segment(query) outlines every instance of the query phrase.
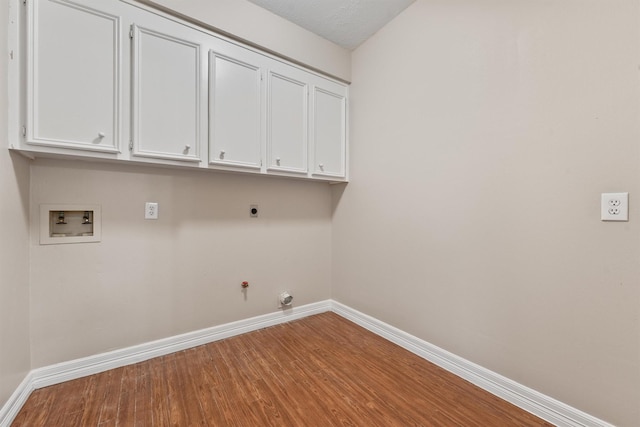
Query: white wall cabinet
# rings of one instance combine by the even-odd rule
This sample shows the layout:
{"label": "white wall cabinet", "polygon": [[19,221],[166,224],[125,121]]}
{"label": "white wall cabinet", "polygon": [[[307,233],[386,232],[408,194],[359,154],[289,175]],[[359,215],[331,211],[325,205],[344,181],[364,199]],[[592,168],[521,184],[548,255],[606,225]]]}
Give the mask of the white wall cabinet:
{"label": "white wall cabinet", "polygon": [[346,92],[343,87],[328,81],[314,84],[312,102],[312,114],[313,118],[312,139],[313,154],[312,158],[313,172],[314,176],[335,177],[344,177],[346,172]]}
{"label": "white wall cabinet", "polygon": [[200,156],[202,140],[205,133],[202,128],[203,120],[202,112],[206,109],[206,98],[203,97],[202,56],[197,32],[179,24],[166,20],[160,21],[155,19],[148,23],[138,20],[131,27],[132,47],[132,155],[136,156],[190,162],[201,162]]}
{"label": "white wall cabinet", "polygon": [[10,0],[19,11],[17,18],[10,26],[10,44],[18,56],[10,65],[10,84],[20,88],[9,116],[15,118],[9,146],[32,156],[58,156],[216,169],[287,176],[329,181],[347,181],[347,85],[330,79],[131,0],[28,0],[24,6],[21,0]]}
{"label": "white wall cabinet", "polygon": [[259,56],[241,48],[234,49],[233,56],[227,55],[220,52],[222,46],[217,46],[217,50],[211,50],[209,56],[210,81],[209,130],[210,143],[209,160],[211,165],[227,166],[260,170],[261,166],[262,126],[262,112],[263,96],[261,66],[257,62]]}
{"label": "white wall cabinet", "polygon": [[121,62],[122,52],[121,19],[118,15],[104,11],[99,1],[84,1],[82,5],[63,0],[30,2],[28,7],[27,64],[27,115],[24,126],[28,143],[35,146],[56,147],[98,152],[117,153],[120,148],[120,132],[122,73]]}
{"label": "white wall cabinet", "polygon": [[269,172],[285,172],[301,174],[306,174],[308,170],[308,103],[309,85],[299,71],[290,67],[281,67],[276,69],[270,69],[267,74],[268,90],[267,121],[267,168]]}

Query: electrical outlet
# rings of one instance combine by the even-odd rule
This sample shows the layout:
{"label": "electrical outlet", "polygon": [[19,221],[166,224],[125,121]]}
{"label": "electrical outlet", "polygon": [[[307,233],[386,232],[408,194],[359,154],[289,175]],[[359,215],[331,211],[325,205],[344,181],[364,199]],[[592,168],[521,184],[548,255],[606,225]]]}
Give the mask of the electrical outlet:
{"label": "electrical outlet", "polygon": [[250,205],[250,217],[255,218],[259,217],[258,216],[258,205],[257,205],[253,204],[255,205]]}
{"label": "electrical outlet", "polygon": [[145,205],[145,219],[149,219],[154,220],[158,219],[158,203],[154,202],[146,202]]}
{"label": "electrical outlet", "polygon": [[602,193],[601,198],[601,221],[628,221],[628,193]]}

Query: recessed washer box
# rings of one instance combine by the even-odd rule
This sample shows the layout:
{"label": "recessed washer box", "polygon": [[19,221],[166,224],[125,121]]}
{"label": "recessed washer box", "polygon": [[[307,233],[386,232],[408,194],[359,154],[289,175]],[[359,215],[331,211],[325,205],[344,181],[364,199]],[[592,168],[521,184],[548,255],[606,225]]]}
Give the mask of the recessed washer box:
{"label": "recessed washer box", "polygon": [[42,204],[40,207],[40,245],[57,244],[80,243],[100,242],[101,238],[101,209],[100,205],[88,204]]}

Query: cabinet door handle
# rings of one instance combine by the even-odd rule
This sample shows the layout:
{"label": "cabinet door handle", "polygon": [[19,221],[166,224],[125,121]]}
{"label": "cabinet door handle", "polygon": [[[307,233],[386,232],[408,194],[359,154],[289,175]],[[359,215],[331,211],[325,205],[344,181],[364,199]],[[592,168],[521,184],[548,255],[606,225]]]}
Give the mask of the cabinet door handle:
{"label": "cabinet door handle", "polygon": [[189,151],[191,147],[188,143],[186,146],[185,144],[185,151]]}
{"label": "cabinet door handle", "polygon": [[277,159],[276,157],[276,162],[277,166],[280,166],[281,160],[279,157]]}
{"label": "cabinet door handle", "polygon": [[324,171],[324,164],[320,163],[319,165],[319,169],[322,171]]}
{"label": "cabinet door handle", "polygon": [[220,152],[220,159],[224,159],[225,153],[224,149],[223,151],[222,149]]}
{"label": "cabinet door handle", "polygon": [[98,137],[101,139],[105,137],[107,135],[103,132],[98,132]]}

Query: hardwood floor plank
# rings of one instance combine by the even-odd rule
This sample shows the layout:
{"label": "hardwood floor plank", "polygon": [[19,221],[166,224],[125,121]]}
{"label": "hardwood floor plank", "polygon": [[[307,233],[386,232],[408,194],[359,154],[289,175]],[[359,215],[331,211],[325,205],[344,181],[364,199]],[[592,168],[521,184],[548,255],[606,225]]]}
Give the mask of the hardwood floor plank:
{"label": "hardwood floor plank", "polygon": [[137,409],[136,412],[136,424],[156,426],[164,427],[169,425],[170,417],[169,394],[166,385],[166,380],[164,368],[168,356],[163,356],[149,361],[151,371],[149,375],[151,394],[151,399],[148,403],[151,414],[151,422],[137,418]]}
{"label": "hardwood floor plank", "polygon": [[34,405],[27,405],[26,403],[16,417],[12,425],[18,427],[44,425],[51,412],[50,410],[52,401],[56,392],[49,387],[41,389],[36,390],[30,395],[27,403],[32,400]]}
{"label": "hardwood floor plank", "polygon": [[164,375],[166,382],[167,396],[169,404],[169,424],[173,426],[190,425],[191,421],[185,405],[184,392],[181,388],[180,376],[177,371],[176,360],[176,354],[165,356],[165,359],[162,364]]}
{"label": "hardwood floor plank", "polygon": [[189,421],[188,425],[209,427],[209,423],[207,420],[207,416],[203,409],[198,391],[197,383],[201,381],[201,377],[196,377],[192,375],[191,367],[197,368],[197,359],[195,359],[193,350],[186,350],[188,351],[176,353],[176,359],[175,361],[178,375],[177,382],[178,382],[177,391],[181,394],[184,408]]}
{"label": "hardwood floor plank", "polygon": [[104,388],[103,402],[100,409],[98,425],[110,425],[115,426],[121,392],[120,387],[121,385],[124,368],[118,368],[106,372],[107,376],[107,381]]}
{"label": "hardwood floor plank", "polygon": [[121,426],[130,426],[135,425],[134,417],[135,413],[135,373],[136,365],[130,365],[122,368],[122,373],[118,397],[118,403],[115,421],[116,427]]}
{"label": "hardwood floor plank", "polygon": [[130,392],[128,397],[133,401],[133,425],[137,427],[143,427],[150,426],[153,419],[151,406],[152,402],[151,375],[151,363],[139,363],[134,365],[134,390]]}
{"label": "hardwood floor plank", "polygon": [[[78,412],[80,412],[80,425],[85,425],[96,424],[99,419],[99,414],[104,396],[104,384],[107,378],[108,372],[105,373],[88,377],[88,381],[86,383],[86,387],[82,394],[82,399],[77,400],[79,407]],[[69,415],[75,420],[76,411],[70,411]],[[68,422],[69,425],[77,424],[77,420],[74,423]],[[96,405],[95,402],[100,402],[100,405]]]}
{"label": "hardwood floor plank", "polygon": [[46,427],[96,426],[101,427],[226,426],[363,426],[370,427],[443,426],[507,426],[530,427],[551,425],[464,380],[373,334],[333,313],[324,313],[253,332],[88,377],[34,391],[11,426]]}

